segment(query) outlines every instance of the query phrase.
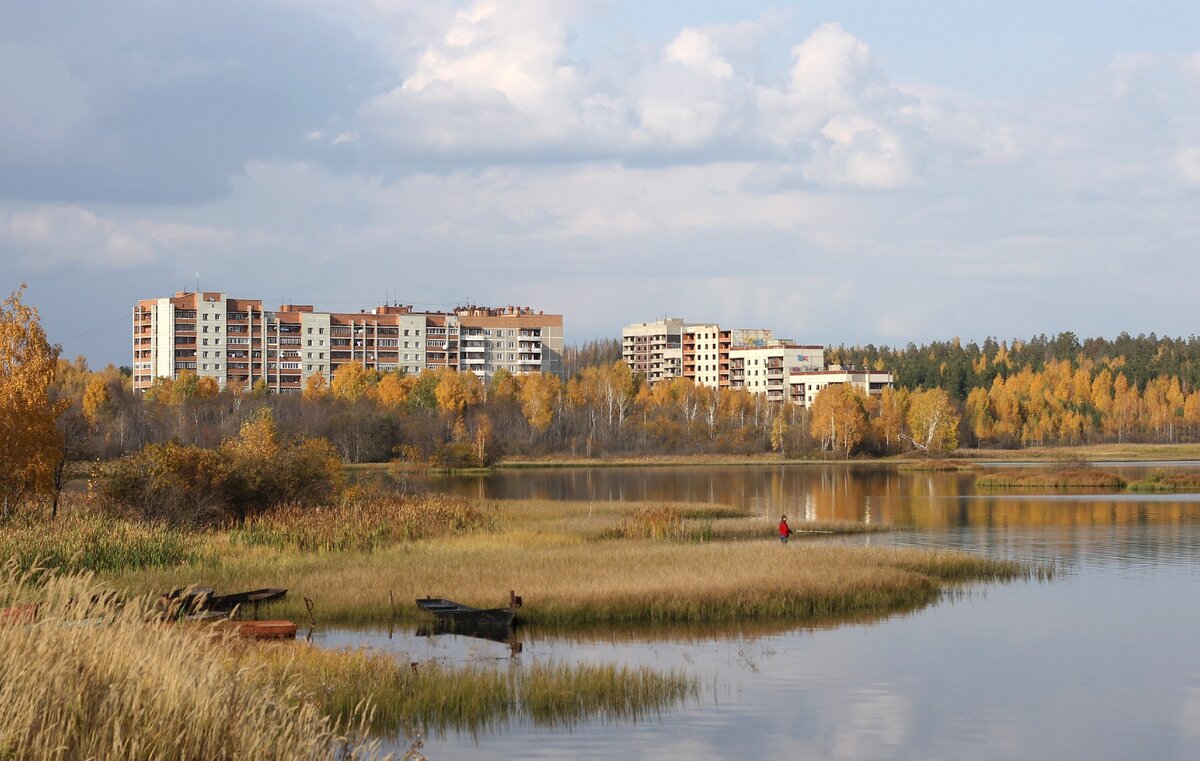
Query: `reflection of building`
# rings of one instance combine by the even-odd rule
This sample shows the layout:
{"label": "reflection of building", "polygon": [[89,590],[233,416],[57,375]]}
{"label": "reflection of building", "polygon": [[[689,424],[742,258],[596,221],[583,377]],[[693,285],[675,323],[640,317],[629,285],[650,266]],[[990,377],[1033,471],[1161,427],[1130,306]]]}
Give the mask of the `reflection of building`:
{"label": "reflection of building", "polygon": [[875,398],[893,381],[890,373],[832,366],[826,370],[824,347],[820,345],[800,344],[775,337],[770,329],[724,329],[713,323],[688,323],[680,318],[665,318],[656,322],[628,324],[622,331],[622,356],[634,372],[643,375],[650,384],[681,377],[707,387],[740,389],[778,401],[787,401],[807,407],[822,388],[835,384],[851,384]]}
{"label": "reflection of building", "polygon": [[147,390],[157,377],[176,378],[184,370],[217,380],[221,386],[233,381],[249,387],[262,380],[270,390],[283,393],[300,391],[306,378],[319,372],[329,379],[343,364],[356,363],[380,371],[420,372],[423,368],[469,370],[486,379],[501,367],[515,374],[545,372],[562,375],[562,315],[546,315],[526,307],[491,308],[470,306],[443,313],[415,313],[410,306],[390,305],[353,313],[318,312],[310,305],[284,304],[276,311],[266,311],[261,300],[232,299],[218,292],[181,292],[172,297],[139,301],[133,311],[133,389]]}

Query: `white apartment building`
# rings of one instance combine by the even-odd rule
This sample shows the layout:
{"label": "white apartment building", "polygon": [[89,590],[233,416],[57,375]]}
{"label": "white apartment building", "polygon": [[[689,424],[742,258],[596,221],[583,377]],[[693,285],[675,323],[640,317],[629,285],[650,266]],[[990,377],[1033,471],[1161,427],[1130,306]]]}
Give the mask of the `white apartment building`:
{"label": "white apartment building", "polygon": [[824,347],[817,345],[800,345],[771,340],[768,345],[733,349],[729,351],[730,371],[730,387],[742,389],[755,394],[764,394],[774,401],[783,401],[787,396],[788,385],[787,379],[791,374],[822,370],[824,366]]}

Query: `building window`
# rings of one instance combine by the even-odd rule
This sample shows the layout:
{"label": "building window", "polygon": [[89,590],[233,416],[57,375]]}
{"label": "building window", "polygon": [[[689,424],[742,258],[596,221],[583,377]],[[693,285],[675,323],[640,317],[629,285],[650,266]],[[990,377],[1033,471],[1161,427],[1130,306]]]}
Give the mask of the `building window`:
{"label": "building window", "polygon": [[209,314],[205,313],[202,315],[202,319],[206,321],[208,320],[208,315]]}
{"label": "building window", "polygon": [[207,333],[208,331],[208,327],[207,325],[202,327],[202,332]]}
{"label": "building window", "polygon": [[310,327],[308,328],[307,329],[307,333],[311,335],[313,331],[314,330]]}
{"label": "building window", "polygon": [[208,370],[208,364],[203,364],[202,367],[203,370]]}
{"label": "building window", "polygon": [[215,366],[216,371],[221,369],[221,365],[222,364],[218,363]]}
{"label": "building window", "polygon": [[209,339],[205,338],[201,340],[203,345],[208,345],[208,340]]}
{"label": "building window", "polygon": [[312,340],[310,339],[307,340],[307,345],[310,346],[312,346]]}

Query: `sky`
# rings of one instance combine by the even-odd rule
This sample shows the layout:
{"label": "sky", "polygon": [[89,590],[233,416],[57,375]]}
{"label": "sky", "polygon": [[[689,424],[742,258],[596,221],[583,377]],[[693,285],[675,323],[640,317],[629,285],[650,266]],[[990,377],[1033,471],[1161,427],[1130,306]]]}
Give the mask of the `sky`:
{"label": "sky", "polygon": [[432,311],[462,304],[527,305],[564,315],[567,342],[619,336],[621,325],[671,315],[733,327],[765,327],[804,343],[884,344],[1074,332],[1082,336],[1196,334],[1200,228],[1200,2],[1172,2],[766,2],[570,0],[302,0],[43,2],[0,0],[0,288],[6,295],[24,281],[52,340],[97,366],[129,363],[129,317],[134,302],[194,288],[349,312],[392,300]]}

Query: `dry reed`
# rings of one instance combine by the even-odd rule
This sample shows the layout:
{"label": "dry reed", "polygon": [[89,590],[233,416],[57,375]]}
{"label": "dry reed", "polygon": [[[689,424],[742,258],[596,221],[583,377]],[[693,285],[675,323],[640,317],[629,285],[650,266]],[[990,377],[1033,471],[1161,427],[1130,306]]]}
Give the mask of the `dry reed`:
{"label": "dry reed", "polygon": [[450,667],[431,660],[415,664],[397,662],[395,656],[363,650],[321,650],[300,646],[256,651],[255,657],[266,665],[275,681],[295,687],[305,699],[313,701],[326,715],[343,720],[352,718],[364,699],[372,705],[372,732],[378,736],[463,730],[482,731],[513,723],[564,725],[595,718],[636,720],[700,695],[697,680],[680,672],[606,665],[545,663],[513,664],[471,663]]}
{"label": "dry reed", "polygon": [[[147,622],[143,606],[132,602],[122,605],[101,592],[89,576],[44,576],[36,592],[40,602],[36,622],[0,625],[0,759],[63,761],[71,759],[341,759],[375,757],[375,749],[350,741],[315,706],[295,700],[286,690],[271,688],[265,670],[211,646],[211,639],[168,624]],[[11,564],[0,576],[0,604],[27,598],[33,591]]]}

